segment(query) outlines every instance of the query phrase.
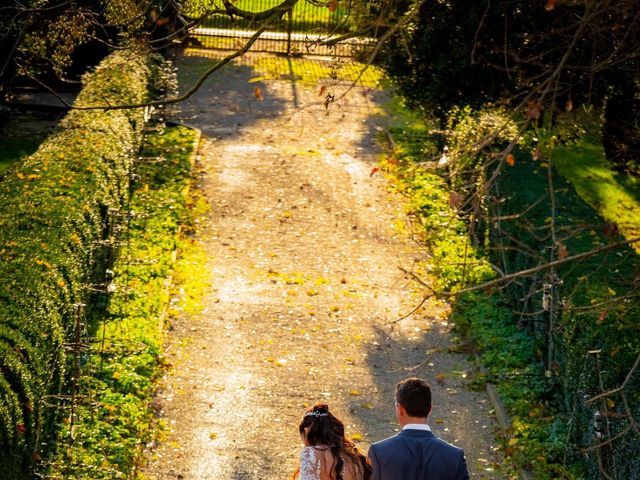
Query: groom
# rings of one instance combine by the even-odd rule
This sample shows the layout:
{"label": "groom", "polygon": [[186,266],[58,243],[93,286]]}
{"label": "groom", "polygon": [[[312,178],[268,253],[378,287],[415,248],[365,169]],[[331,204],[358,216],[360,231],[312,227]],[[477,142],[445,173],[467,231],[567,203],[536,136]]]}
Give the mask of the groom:
{"label": "groom", "polygon": [[396,387],[396,417],[403,430],[396,435],[371,445],[368,454],[373,469],[372,480],[469,480],[469,475],[464,456],[463,450],[444,441],[433,435],[427,423],[427,418],[431,410],[431,390],[429,384],[419,378],[409,378],[398,383]]}

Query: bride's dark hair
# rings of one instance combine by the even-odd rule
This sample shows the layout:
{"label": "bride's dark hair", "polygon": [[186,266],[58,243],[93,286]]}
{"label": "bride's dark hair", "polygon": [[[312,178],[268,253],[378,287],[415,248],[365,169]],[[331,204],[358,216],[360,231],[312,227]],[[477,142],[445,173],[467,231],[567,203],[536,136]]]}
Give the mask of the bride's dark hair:
{"label": "bride's dark hair", "polygon": [[327,404],[318,403],[306,412],[299,426],[300,435],[306,435],[307,442],[310,446],[323,445],[328,446],[334,459],[331,475],[335,480],[343,480],[342,472],[344,464],[343,458],[349,458],[359,472],[362,472],[364,480],[371,479],[371,468],[365,456],[358,451],[354,443],[344,437],[344,424],[330,412]]}

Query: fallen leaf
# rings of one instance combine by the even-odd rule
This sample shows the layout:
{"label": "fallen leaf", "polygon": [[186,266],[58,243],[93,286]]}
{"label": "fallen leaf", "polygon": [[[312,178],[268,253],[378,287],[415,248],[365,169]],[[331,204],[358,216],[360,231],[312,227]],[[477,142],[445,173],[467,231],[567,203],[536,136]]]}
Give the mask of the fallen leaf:
{"label": "fallen leaf", "polygon": [[606,318],[608,313],[607,310],[604,310],[600,312],[596,321],[596,324],[601,324]]}
{"label": "fallen leaf", "polygon": [[443,384],[446,378],[446,375],[443,373],[438,373],[435,377],[436,381],[441,384]]}
{"label": "fallen leaf", "polygon": [[559,243],[558,248],[558,260],[562,260],[566,259],[569,255],[568,254],[568,250],[565,244]]}
{"label": "fallen leaf", "polygon": [[514,166],[515,164],[515,158],[513,154],[509,153],[506,157],[505,159],[507,164],[510,166]]}
{"label": "fallen leaf", "polygon": [[612,238],[618,235],[619,231],[617,225],[613,224],[607,224],[603,226],[603,232],[604,236],[608,238]]}
{"label": "fallen leaf", "polygon": [[255,98],[263,102],[264,98],[262,94],[262,91],[260,87],[256,86],[254,92],[254,94]]}
{"label": "fallen leaf", "polygon": [[539,160],[542,156],[542,153],[540,149],[538,148],[536,148],[532,153],[532,157],[534,161],[535,161]]}
{"label": "fallen leaf", "polygon": [[370,177],[374,177],[372,176],[377,173],[380,169],[379,167],[375,167],[371,170],[370,175]]}
{"label": "fallen leaf", "polygon": [[349,394],[352,396],[359,396],[360,394],[360,393],[357,389],[354,389],[350,390]]}
{"label": "fallen leaf", "polygon": [[212,431],[209,435],[209,437],[211,440],[215,440],[217,437],[218,436],[217,433],[213,432]]}
{"label": "fallen leaf", "polygon": [[449,204],[450,208],[455,208],[459,206],[462,202],[463,200],[463,196],[456,192],[453,191],[449,192]]}
{"label": "fallen leaf", "polygon": [[541,104],[536,100],[532,100],[527,102],[527,112],[528,118],[534,120],[538,120],[541,116],[543,108]]}
{"label": "fallen leaf", "polygon": [[569,100],[568,98],[565,105],[565,109],[568,113],[569,112],[573,110],[573,103],[570,97]]}
{"label": "fallen leaf", "polygon": [[547,0],[547,2],[544,7],[546,11],[550,11],[554,10],[557,3],[557,0]]}

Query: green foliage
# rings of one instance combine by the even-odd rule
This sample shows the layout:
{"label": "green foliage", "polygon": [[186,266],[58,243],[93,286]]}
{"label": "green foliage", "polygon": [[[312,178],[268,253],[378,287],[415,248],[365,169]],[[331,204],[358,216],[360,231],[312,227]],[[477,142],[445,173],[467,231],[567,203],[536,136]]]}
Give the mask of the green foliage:
{"label": "green foliage", "polygon": [[[33,467],[49,453],[56,422],[68,404],[61,395],[68,393],[69,368],[67,343],[71,341],[82,304],[93,306],[92,285],[103,283],[109,255],[105,246],[105,224],[107,209],[118,209],[125,199],[132,153],[137,149],[144,120],[142,109],[107,111],[72,111],[62,120],[60,129],[43,143],[38,151],[11,169],[0,183],[0,348],[0,449],[4,452],[0,462],[0,477],[10,480],[30,477]],[[77,99],[77,106],[97,103],[139,103],[147,98],[152,70],[142,56],[118,51],[104,61],[95,71],[84,78],[85,86]]]}
{"label": "green foliage", "polygon": [[[586,4],[582,2],[530,1],[481,1],[459,0],[423,2],[417,15],[403,28],[399,29],[378,58],[407,97],[420,105],[426,105],[443,119],[452,106],[468,104],[477,107],[487,102],[506,101],[520,103],[523,93],[534,102],[538,96],[544,97],[545,111],[554,111],[568,101],[576,104],[588,102],[601,104],[623,77],[638,77],[638,31],[631,18],[637,7],[636,2],[627,0],[611,3]],[[393,25],[393,19],[414,8],[418,2],[411,0],[397,0],[387,3],[392,5],[384,26]],[[555,69],[559,65],[572,67]],[[610,59],[606,62],[593,59]]]}
{"label": "green foliage", "polygon": [[[449,205],[449,195],[443,180],[437,175],[418,170],[411,171],[411,177],[405,173],[401,175],[411,179],[404,184],[402,191],[408,198],[411,213],[419,217],[425,233],[424,239],[426,247],[431,254],[430,263],[431,272],[435,275],[438,290],[456,291],[466,285],[474,284],[491,278],[494,273],[490,267],[470,244],[467,236],[465,223]],[[460,268],[468,262],[469,268]]]}
{"label": "green foliage", "polygon": [[[483,2],[458,1],[454,2],[424,2],[416,18],[386,45],[377,59],[412,104],[426,106],[432,111],[444,118],[451,107],[460,104],[469,104],[476,106],[506,90],[512,82],[504,76],[495,73],[488,62],[475,62],[471,60],[471,49],[474,45],[473,38],[486,7]],[[405,0],[396,2],[395,15],[408,10],[414,1]]]}
{"label": "green foliage", "polygon": [[[394,143],[393,159],[395,163],[386,165],[398,179],[400,191],[407,197],[409,213],[418,218],[424,233],[423,241],[430,254],[429,271],[434,274],[435,288],[439,290],[456,291],[467,285],[473,284],[492,278],[494,273],[489,264],[483,260],[481,254],[470,244],[467,232],[467,223],[452,204],[449,187],[446,180],[426,167],[429,162],[422,161],[425,157],[429,158],[436,152],[435,139],[429,132],[424,123],[415,118],[408,118],[405,113],[405,123],[391,128],[390,133]],[[462,266],[468,263],[468,268]]]}
{"label": "green foliage", "polygon": [[0,144],[0,178],[14,163],[31,154],[37,149],[37,144],[33,139],[29,140],[25,139],[17,139],[3,138]]}
{"label": "green foliage", "polygon": [[[552,153],[551,161],[560,174],[572,184],[581,198],[609,222],[616,225],[624,235],[628,239],[640,236],[640,218],[637,213],[640,209],[640,180],[636,177],[613,171],[605,156],[602,146],[598,139],[584,135],[577,142],[555,149]],[[634,247],[638,252],[640,247],[636,244]]]}
{"label": "green foliage", "polygon": [[[603,405],[590,405],[585,400],[604,389],[615,388],[623,382],[640,348],[638,330],[640,311],[634,292],[640,264],[636,253],[629,247],[622,247],[606,255],[596,255],[557,268],[555,272],[561,283],[557,285],[556,312],[551,331],[549,313],[543,307],[543,284],[553,280],[547,272],[521,279],[503,290],[504,299],[520,314],[518,323],[537,341],[537,357],[545,363],[546,386],[542,398],[546,398],[550,408],[559,412],[554,415],[571,427],[564,430],[566,448],[564,465],[582,465],[589,475],[597,476],[598,468],[595,455],[582,460],[578,451],[594,444],[593,415]],[[550,154],[552,165],[541,160],[534,161],[529,151],[517,154],[514,166],[503,171],[497,188],[507,193],[492,215],[514,218],[509,222],[502,222],[493,232],[502,268],[508,272],[533,267],[548,260],[550,249],[561,258],[590,250],[620,239],[613,225],[600,217],[601,213],[618,222],[631,217],[626,211],[638,201],[631,185],[635,181],[614,175],[603,161],[602,148],[589,137],[581,137],[576,144],[558,145]],[[605,410],[611,410],[613,435],[627,426],[619,403],[615,399]],[[629,468],[629,450],[615,450],[617,468]],[[627,398],[632,409],[640,408],[640,396],[630,387]],[[550,461],[540,464],[534,463],[533,468],[553,478]],[[555,194],[553,211],[549,189],[550,178]],[[550,236],[552,224],[556,232],[556,245]],[[596,362],[594,351],[600,351],[598,368]],[[566,178],[557,173],[556,164]],[[629,478],[639,474],[636,470]]]}
{"label": "green foliage", "polygon": [[136,180],[129,208],[137,214],[130,220],[129,230],[120,237],[126,242],[114,267],[115,290],[104,313],[94,315],[91,322],[95,336],[105,340],[90,352],[82,378],[81,391],[87,394],[88,400],[79,406],[74,431],[75,440],[66,446],[71,427],[66,423],[61,433],[59,442],[61,446],[56,457],[47,471],[48,478],[103,479],[131,478],[139,462],[143,447],[154,438],[155,416],[151,404],[162,365],[163,319],[169,300],[168,280],[171,276],[180,226],[191,216],[187,201],[195,132],[185,127],[168,127],[163,131],[146,136],[141,154],[144,160],[135,165]]}
{"label": "green foliage", "polygon": [[[388,165],[410,200],[410,212],[418,216],[425,232],[424,238],[431,255],[428,270],[436,275],[435,288],[455,290],[492,278],[489,261],[508,274],[547,263],[551,245],[557,258],[588,251],[618,239],[616,229],[580,197],[576,191],[611,220],[625,221],[629,233],[637,222],[632,213],[637,210],[637,187],[634,180],[612,173],[603,159],[602,148],[584,133],[590,129],[565,117],[553,128],[527,133],[509,160],[496,167],[493,161],[515,130],[499,113],[486,115],[470,109],[455,109],[444,140],[435,138],[413,118],[392,130],[397,167]],[[635,291],[640,262],[632,248],[621,248],[608,255],[598,255],[557,267],[555,273],[562,283],[557,286],[556,313],[551,331],[548,312],[543,306],[543,283],[551,280],[546,271],[516,280],[498,290],[461,294],[453,304],[452,319],[460,330],[472,341],[487,372],[477,380],[496,384],[513,420],[512,436],[504,445],[504,453],[518,465],[532,470],[537,478],[595,478],[598,470],[595,454],[584,456],[578,452],[593,445],[593,416],[596,409],[610,412],[611,437],[629,428],[622,400],[616,397],[593,405],[585,401],[605,389],[615,388],[623,382],[640,348],[640,312]],[[637,477],[637,446],[631,433],[620,438],[609,457],[626,479]],[[452,188],[464,199],[484,198],[479,213],[491,220],[483,227],[489,240],[480,243],[470,240],[471,225],[478,224],[477,209],[465,214],[464,204]],[[632,412],[640,411],[637,374],[624,392]],[[437,143],[452,145],[446,169],[424,160],[438,156]],[[467,148],[487,138],[495,126],[507,126],[505,137],[493,135],[482,148]],[[476,178],[487,179],[487,165],[496,180],[489,190],[478,191]],[[575,188],[544,159],[546,154]],[[552,224],[557,234],[554,246],[550,232]],[[550,183],[555,193],[553,205],[549,192]],[[544,153],[532,155],[533,148],[541,148]],[[532,151],[525,151],[525,146],[533,144]]]}

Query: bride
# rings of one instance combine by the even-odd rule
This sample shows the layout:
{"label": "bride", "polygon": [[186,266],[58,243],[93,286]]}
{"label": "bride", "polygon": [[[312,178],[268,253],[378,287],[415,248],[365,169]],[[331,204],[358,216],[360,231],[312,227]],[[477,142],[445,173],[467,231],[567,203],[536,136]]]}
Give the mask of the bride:
{"label": "bride", "polygon": [[371,468],[365,456],[357,451],[355,444],[344,437],[344,424],[332,414],[326,404],[318,404],[306,412],[299,426],[299,431],[303,441],[304,445],[300,455],[300,468],[294,473],[293,478],[299,480],[369,480],[371,476]]}

